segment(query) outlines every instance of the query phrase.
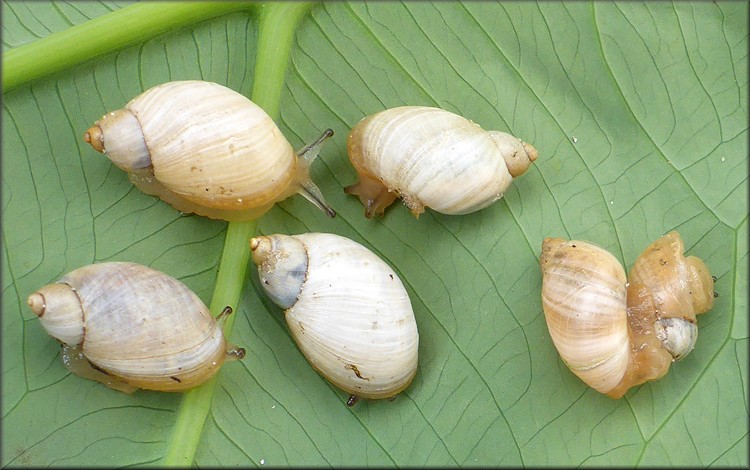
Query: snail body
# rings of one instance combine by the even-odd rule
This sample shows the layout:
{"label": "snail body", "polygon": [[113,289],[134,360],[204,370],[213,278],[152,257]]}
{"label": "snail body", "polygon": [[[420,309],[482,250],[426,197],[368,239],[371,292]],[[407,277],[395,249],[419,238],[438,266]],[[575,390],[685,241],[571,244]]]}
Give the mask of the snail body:
{"label": "snail body", "polygon": [[444,214],[464,214],[480,210],[502,197],[514,178],[524,173],[537,156],[535,147],[501,131],[486,131],[466,118],[438,108],[415,106],[404,106],[384,110],[362,119],[351,131],[346,142],[350,160],[358,174],[359,181],[345,188],[345,192],[359,196],[368,218],[381,214],[399,196],[417,218],[427,207]]}
{"label": "snail body", "polygon": [[[163,273],[135,263],[109,262],[84,266],[68,273],[55,283],[42,287],[28,297],[28,304],[48,333],[63,345],[62,359],[65,366],[78,375],[104,383],[112,388],[129,393],[139,388],[166,391],[187,390],[203,383],[215,374],[226,360],[243,358],[245,351],[227,343],[221,329],[221,320],[214,319],[199,298],[181,282]],[[231,314],[231,309],[227,307],[222,315]]]}
{"label": "snail body", "polygon": [[666,374],[671,363],[685,357],[695,346],[698,332],[696,315],[709,311],[714,302],[713,279],[703,261],[694,256],[685,257],[683,241],[674,230],[653,242],[637,259],[627,277],[623,268],[616,258],[604,249],[588,242],[550,238],[544,240],[540,262],[542,273],[542,301],[547,325],[555,347],[570,370],[594,389],[613,398],[620,398],[631,387],[659,378]]}
{"label": "snail body", "polygon": [[418,331],[409,297],[398,276],[387,264],[365,247],[345,237],[323,233],[309,233],[290,236],[278,234],[253,238],[250,242],[253,261],[257,265],[261,284],[271,299],[285,311],[285,317],[292,336],[312,367],[333,384],[356,397],[379,399],[395,396],[410,384],[416,372],[418,355]]}
{"label": "snail body", "polygon": [[131,181],[146,194],[155,195],[181,211],[229,221],[241,221],[259,218],[277,202],[299,192],[332,217],[335,213],[325,202],[320,192],[309,176],[310,165],[317,156],[322,144],[333,132],[329,129],[315,142],[296,153],[269,115],[261,108],[239,93],[216,83],[192,80],[167,82],[149,89],[128,102],[123,109],[107,113],[84,134],[84,139],[96,150],[106,155],[115,165],[128,173]]}

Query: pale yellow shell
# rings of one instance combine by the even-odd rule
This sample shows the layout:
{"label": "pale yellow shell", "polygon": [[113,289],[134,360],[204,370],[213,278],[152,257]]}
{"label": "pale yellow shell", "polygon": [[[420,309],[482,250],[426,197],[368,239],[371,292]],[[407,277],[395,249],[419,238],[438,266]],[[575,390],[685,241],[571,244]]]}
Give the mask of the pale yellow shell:
{"label": "pale yellow shell", "polygon": [[262,285],[272,299],[285,310],[287,324],[300,349],[313,367],[327,379],[345,391],[358,397],[377,399],[394,396],[410,384],[417,370],[419,335],[409,296],[395,271],[367,248],[345,237],[323,233],[310,233],[291,236],[279,235],[251,239],[251,247]]}
{"label": "pale yellow shell", "polygon": [[616,258],[600,247],[581,241],[565,241],[561,239],[545,239],[542,251],[541,266],[543,275],[542,302],[548,328],[555,346],[568,367],[585,382],[598,391],[606,393],[618,384],[627,370],[629,350],[626,307],[626,274]]}
{"label": "pale yellow shell", "polygon": [[538,156],[534,147],[504,132],[483,130],[480,126],[461,116],[438,108],[415,106],[404,106],[386,110],[364,118],[350,132],[347,143],[349,158],[359,175],[359,182],[346,188],[347,193],[359,195],[366,210],[366,216],[380,215],[397,197],[401,197],[416,217],[427,207],[444,214],[465,214],[482,209],[503,196],[514,178],[522,174]]}
{"label": "pale yellow shell", "polygon": [[274,122],[264,110],[241,94],[216,83],[190,80],[164,83],[149,89],[126,104],[125,108],[106,114],[87,131],[84,137],[95,149],[107,155],[113,163],[130,174],[131,181],[147,194],[156,195],[180,210],[227,220],[247,220],[257,218],[271,208],[274,203],[299,192],[325,210],[330,211],[316,187],[309,179],[309,165],[316,156],[323,138],[332,135],[330,130],[313,146],[312,152],[300,159]]}
{"label": "pale yellow shell", "polygon": [[63,360],[66,365],[78,366],[87,361],[99,372],[72,370],[123,391],[132,391],[138,388],[168,391],[186,390],[203,383],[217,372],[226,358],[242,357],[244,350],[226,344],[221,327],[198,297],[181,282],[163,273],[135,263],[108,262],[88,265],[68,273],[57,282],[41,288],[29,296],[28,303],[47,332],[63,344]]}
{"label": "pale yellow shell", "polygon": [[550,335],[556,348],[568,367],[589,386],[613,398],[620,398],[630,388],[650,380],[655,380],[666,374],[671,363],[684,357],[692,350],[697,339],[696,315],[709,310],[713,304],[713,280],[705,264],[694,256],[684,258],[683,244],[677,232],[670,232],[650,245],[637,259],[628,278],[618,260],[604,249],[587,242],[548,238],[544,240],[540,262],[542,273],[542,303]]}

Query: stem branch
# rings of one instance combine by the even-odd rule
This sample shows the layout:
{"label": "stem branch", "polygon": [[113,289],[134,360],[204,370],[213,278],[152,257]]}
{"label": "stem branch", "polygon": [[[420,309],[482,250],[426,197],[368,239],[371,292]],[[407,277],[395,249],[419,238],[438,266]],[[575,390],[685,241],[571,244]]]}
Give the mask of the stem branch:
{"label": "stem branch", "polygon": [[236,2],[142,2],[121,9],[32,42],[9,50],[3,54],[3,65],[2,84],[4,92],[35,79],[68,69],[104,54],[135,44],[143,42],[159,34],[181,27],[240,10],[250,10],[259,8],[259,3]]}

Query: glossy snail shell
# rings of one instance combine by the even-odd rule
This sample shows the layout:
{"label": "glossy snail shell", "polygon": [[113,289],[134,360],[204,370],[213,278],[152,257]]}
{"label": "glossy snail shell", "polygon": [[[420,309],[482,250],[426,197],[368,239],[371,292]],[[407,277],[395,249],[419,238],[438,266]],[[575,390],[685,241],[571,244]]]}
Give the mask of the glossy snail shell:
{"label": "glossy snail shell", "polygon": [[293,338],[313,368],[338,387],[355,396],[376,399],[392,397],[406,388],[414,377],[417,367],[419,337],[410,299],[396,272],[367,248],[347,238],[327,233],[308,233],[293,236],[283,235],[259,236],[250,241],[253,261],[257,265],[261,284],[271,299],[285,310],[285,317]]}
{"label": "glossy snail shell", "polygon": [[385,110],[362,119],[350,132],[347,142],[349,158],[359,176],[358,182],[344,189],[349,194],[358,195],[365,208],[366,218],[381,214],[399,196],[417,218],[427,207],[444,214],[464,214],[480,210],[502,197],[514,178],[524,173],[537,156],[535,147],[501,131],[486,131],[468,119],[438,108],[415,106],[404,106]]}
{"label": "glossy snail shell", "polygon": [[168,82],[149,89],[133,99],[122,109],[106,114],[84,133],[84,139],[96,150],[105,154],[114,164],[128,173],[132,182],[145,193],[158,196],[180,211],[231,221],[258,219],[277,202],[299,192],[332,217],[336,214],[325,202],[320,192],[309,176],[310,165],[317,156],[322,143],[334,133],[329,129],[315,142],[296,153],[274,122],[263,109],[239,93],[216,83],[190,80]]}
{"label": "glossy snail shell", "polygon": [[631,387],[659,378],[666,374],[671,363],[685,357],[694,347],[698,332],[696,315],[708,311],[714,303],[713,280],[706,265],[695,256],[685,257],[683,243],[678,233],[673,231],[656,240],[636,260],[627,278],[619,261],[607,251],[588,242],[547,237],[543,243],[540,264],[542,272],[542,301],[547,325],[555,347],[568,367],[589,386],[613,398],[620,398]]}
{"label": "glossy snail shell", "polygon": [[[112,388],[129,393],[139,388],[166,391],[182,391],[199,385],[215,375],[226,359],[243,358],[245,351],[226,343],[221,327],[198,297],[181,282],[163,273],[135,263],[107,262],[81,267],[65,275],[57,282],[43,287],[30,295],[27,302],[48,334],[63,344],[62,362],[74,373],[106,384]],[[224,314],[231,313],[231,309],[225,309]]]}

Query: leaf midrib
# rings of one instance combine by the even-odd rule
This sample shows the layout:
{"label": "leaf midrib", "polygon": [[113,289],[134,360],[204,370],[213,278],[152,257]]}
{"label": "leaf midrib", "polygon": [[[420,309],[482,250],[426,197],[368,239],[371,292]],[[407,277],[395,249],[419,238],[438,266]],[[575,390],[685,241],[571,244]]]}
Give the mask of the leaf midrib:
{"label": "leaf midrib", "polygon": [[[155,2],[132,5],[8,51],[3,56],[3,84],[4,92],[30,81],[71,68],[98,56],[140,43],[161,33],[238,10],[246,10],[257,15],[259,26],[255,71],[251,99],[274,118],[278,115],[281,92],[292,43],[297,26],[312,6],[310,2],[268,4],[232,2],[171,3],[165,8],[165,4]],[[193,464],[206,418],[209,414],[217,378],[215,375],[210,381],[185,393],[178,412],[173,432],[166,447],[162,464],[168,466]],[[256,221],[229,223],[210,309],[215,317],[227,304],[236,310],[245,280],[249,258],[248,241],[255,231]],[[228,337],[231,332],[234,316],[229,316],[224,325],[224,334]]]}

